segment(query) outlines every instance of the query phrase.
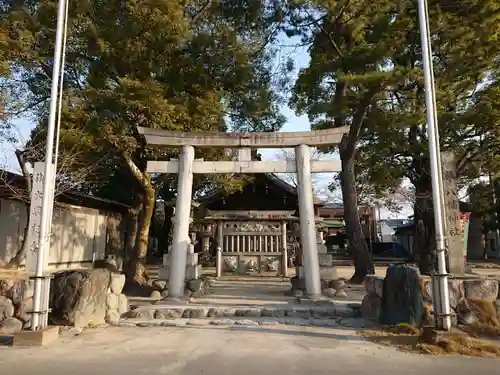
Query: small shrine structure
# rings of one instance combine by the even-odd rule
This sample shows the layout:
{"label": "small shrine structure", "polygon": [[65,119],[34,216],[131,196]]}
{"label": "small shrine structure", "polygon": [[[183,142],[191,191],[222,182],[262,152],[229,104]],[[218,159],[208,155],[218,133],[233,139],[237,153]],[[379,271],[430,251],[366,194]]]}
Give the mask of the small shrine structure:
{"label": "small shrine structure", "polygon": [[[264,270],[273,271],[284,277],[288,276],[289,257],[294,259],[298,253],[298,241],[300,237],[300,230],[298,196],[297,189],[272,173],[255,175],[241,190],[234,191],[230,194],[226,194],[221,190],[215,189],[204,196],[198,199],[203,217],[199,224],[198,238],[204,251],[209,251],[210,247],[216,246],[221,248],[221,253],[216,263],[217,275],[221,276],[224,268],[228,268],[235,272],[255,271],[260,273]],[[320,227],[322,219],[317,215],[318,209],[324,202],[313,196],[316,228]],[[300,260],[293,265],[300,265]]]}

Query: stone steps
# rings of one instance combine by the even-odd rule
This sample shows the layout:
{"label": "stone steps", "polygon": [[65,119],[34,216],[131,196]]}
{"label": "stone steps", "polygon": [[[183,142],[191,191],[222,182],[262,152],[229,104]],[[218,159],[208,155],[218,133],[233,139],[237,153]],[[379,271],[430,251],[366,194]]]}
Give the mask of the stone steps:
{"label": "stone steps", "polygon": [[237,317],[231,318],[193,318],[187,319],[183,318],[179,319],[129,319],[120,321],[110,325],[118,327],[220,327],[243,326],[251,326],[249,327],[286,325],[291,326],[310,326],[332,328],[354,328],[358,329],[374,327],[374,324],[368,320],[357,317],[349,317],[330,319],[313,319],[280,317],[261,318],[257,317],[251,318]]}
{"label": "stone steps", "polygon": [[142,306],[128,312],[120,321],[124,323],[128,322],[133,323],[144,321],[150,322],[155,321],[161,322],[168,321],[192,319],[214,321],[233,321],[248,320],[257,321],[272,319],[280,321],[292,321],[298,319],[309,321],[335,320],[341,318],[355,318],[360,317],[360,311],[359,306],[355,305],[330,304],[320,305],[312,303],[311,305],[295,306],[222,306],[192,305],[158,305]]}

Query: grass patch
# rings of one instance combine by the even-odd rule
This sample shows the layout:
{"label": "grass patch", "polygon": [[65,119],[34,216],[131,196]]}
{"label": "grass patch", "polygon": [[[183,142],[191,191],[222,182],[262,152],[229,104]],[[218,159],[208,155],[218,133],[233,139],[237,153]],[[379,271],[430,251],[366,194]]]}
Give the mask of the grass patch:
{"label": "grass patch", "polygon": [[493,326],[480,322],[465,326],[461,326],[460,329],[468,334],[472,337],[477,338],[485,338],[497,340],[500,340],[500,327]]}
{"label": "grass patch", "polygon": [[458,308],[462,308],[467,311],[471,311],[475,321],[473,323],[460,327],[463,331],[468,333],[469,335],[477,338],[481,337],[494,339],[496,340],[500,340],[500,319],[496,307],[492,301],[486,300],[472,300],[468,299],[461,302]]}
{"label": "grass patch", "polygon": [[383,327],[379,330],[364,330],[360,332],[365,338],[372,342],[383,345],[396,347],[401,350],[414,352],[431,355],[461,355],[479,357],[496,358],[500,357],[500,343],[491,340],[472,337],[463,332],[452,332],[445,335],[436,342],[432,343],[425,342],[421,330],[406,324],[399,324],[401,325]]}
{"label": "grass patch", "polygon": [[440,339],[438,343],[435,345],[419,342],[417,345],[418,350],[422,353],[436,355],[460,355],[477,357],[496,358],[500,357],[500,343],[484,339],[473,338],[463,333],[450,333],[447,337]]}

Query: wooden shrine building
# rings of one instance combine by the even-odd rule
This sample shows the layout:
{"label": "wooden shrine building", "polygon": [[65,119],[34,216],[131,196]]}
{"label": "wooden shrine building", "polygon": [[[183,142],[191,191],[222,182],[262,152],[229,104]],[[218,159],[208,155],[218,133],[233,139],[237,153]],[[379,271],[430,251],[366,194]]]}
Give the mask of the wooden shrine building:
{"label": "wooden shrine building", "polygon": [[[285,275],[289,257],[293,257],[298,249],[300,233],[298,196],[296,188],[284,181],[273,173],[254,175],[250,181],[240,190],[227,195],[220,190],[213,190],[198,200],[200,213],[203,219],[199,221],[197,236],[203,250],[221,248],[222,257],[254,258],[259,264],[262,262],[279,261],[279,272]],[[317,225],[321,225],[322,220],[317,213],[323,202],[315,197],[314,206]]]}

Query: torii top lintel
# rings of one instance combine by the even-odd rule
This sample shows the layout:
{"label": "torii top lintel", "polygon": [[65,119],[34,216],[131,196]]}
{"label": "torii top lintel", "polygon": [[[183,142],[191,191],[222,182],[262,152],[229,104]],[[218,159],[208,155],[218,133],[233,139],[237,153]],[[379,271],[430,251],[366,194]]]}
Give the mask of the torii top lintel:
{"label": "torii top lintel", "polygon": [[339,144],[344,134],[348,133],[350,127],[344,127],[312,131],[294,132],[248,132],[244,133],[224,132],[189,132],[169,131],[138,127],[138,132],[144,136],[148,145],[156,147],[176,147],[187,146],[202,147],[235,148],[245,147],[256,148],[289,148],[301,145],[316,146],[323,146]]}

